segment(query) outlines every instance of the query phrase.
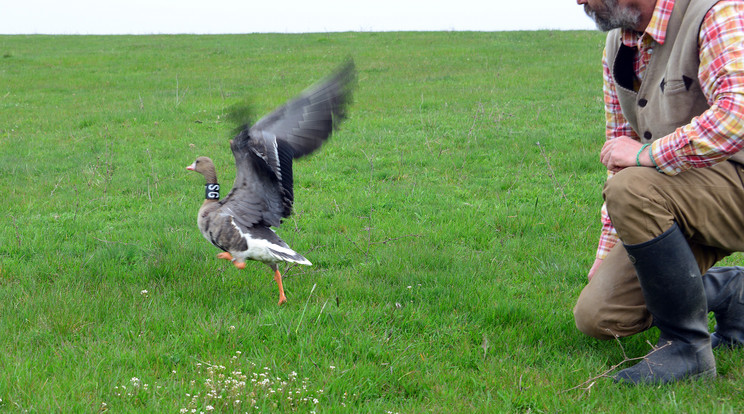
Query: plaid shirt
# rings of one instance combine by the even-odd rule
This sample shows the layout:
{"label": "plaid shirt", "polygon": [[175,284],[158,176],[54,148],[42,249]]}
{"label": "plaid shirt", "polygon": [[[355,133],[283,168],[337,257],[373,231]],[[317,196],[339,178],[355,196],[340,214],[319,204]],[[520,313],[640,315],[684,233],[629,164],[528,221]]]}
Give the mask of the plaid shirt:
{"label": "plaid shirt", "polygon": [[[707,13],[701,26],[699,37],[699,49],[700,63],[698,76],[702,90],[710,106],[708,110],[671,134],[653,142],[650,153],[660,170],[669,175],[674,175],[691,168],[709,167],[726,159],[744,147],[744,140],[740,138],[744,131],[744,18],[744,0],[721,0]],[[627,30],[622,30],[622,41],[625,45],[639,48],[634,63],[634,68],[639,79],[643,79],[643,75],[652,53],[654,43],[665,44],[667,25],[674,6],[674,0],[658,0],[648,28],[643,33]],[[622,114],[605,52],[603,57],[604,79],[604,96],[606,123],[606,140],[623,136],[639,139]],[[596,257],[602,259],[619,240],[603,204],[601,212],[602,230]],[[608,180],[613,174],[608,171]]]}

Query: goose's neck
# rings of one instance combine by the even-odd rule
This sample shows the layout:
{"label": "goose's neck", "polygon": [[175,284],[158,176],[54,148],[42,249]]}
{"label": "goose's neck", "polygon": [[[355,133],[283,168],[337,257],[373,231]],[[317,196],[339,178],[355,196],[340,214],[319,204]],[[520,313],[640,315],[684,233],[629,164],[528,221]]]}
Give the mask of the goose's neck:
{"label": "goose's neck", "polygon": [[203,173],[206,181],[205,186],[205,202],[210,201],[218,201],[220,198],[220,186],[218,182],[216,172],[214,168],[213,168]]}
{"label": "goose's neck", "polygon": [[216,183],[218,182],[217,177],[216,170],[213,166],[209,166],[213,168],[209,168],[201,174],[205,177],[206,183]]}

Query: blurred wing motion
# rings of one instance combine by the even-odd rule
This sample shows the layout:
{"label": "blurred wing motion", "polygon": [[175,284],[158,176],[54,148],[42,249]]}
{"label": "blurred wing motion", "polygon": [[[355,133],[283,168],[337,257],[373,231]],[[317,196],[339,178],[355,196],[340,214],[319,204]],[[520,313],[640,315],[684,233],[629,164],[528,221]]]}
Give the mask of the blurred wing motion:
{"label": "blurred wing motion", "polygon": [[251,127],[243,127],[230,144],[235,158],[237,173],[233,189],[223,201],[224,207],[230,209],[237,223],[248,228],[258,224],[266,226],[279,226],[282,219],[291,215],[294,198],[293,191],[292,160],[314,152],[330,137],[333,131],[345,117],[345,107],[350,100],[355,76],[354,62],[349,61],[334,73],[262,118]]}

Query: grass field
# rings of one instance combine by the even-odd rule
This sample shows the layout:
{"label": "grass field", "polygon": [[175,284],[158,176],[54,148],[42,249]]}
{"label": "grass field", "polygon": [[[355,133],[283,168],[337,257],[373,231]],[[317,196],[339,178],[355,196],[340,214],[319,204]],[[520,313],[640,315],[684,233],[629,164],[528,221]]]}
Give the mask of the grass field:
{"label": "grass field", "polygon": [[[744,412],[744,352],[716,351],[719,379],[708,383],[686,382],[663,387],[619,387],[600,375],[627,356],[643,356],[658,333],[653,331],[617,342],[598,342],[576,331],[571,311],[593,260],[604,171],[597,158],[603,135],[600,61],[604,35],[596,32],[544,32],[492,33],[362,33],[218,36],[0,36],[0,345],[0,412],[99,412],[127,413],[232,412],[404,413],[577,412]],[[224,120],[229,106],[248,101],[262,115],[319,79],[351,55],[358,64],[358,85],[348,121],[320,152],[295,163],[295,212],[278,233],[315,265],[284,268],[288,305],[277,307],[277,290],[267,266],[251,262],[243,272],[214,257],[218,251],[200,236],[195,215],[203,199],[203,178],[184,169],[200,154],[214,158],[223,188],[230,189],[235,172],[228,142],[233,126]]]}

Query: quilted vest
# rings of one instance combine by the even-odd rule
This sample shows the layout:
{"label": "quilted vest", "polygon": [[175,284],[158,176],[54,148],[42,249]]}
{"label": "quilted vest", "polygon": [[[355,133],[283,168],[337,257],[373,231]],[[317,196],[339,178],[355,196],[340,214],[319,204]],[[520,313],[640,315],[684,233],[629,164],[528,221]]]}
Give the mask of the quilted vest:
{"label": "quilted vest", "polygon": [[[665,43],[654,45],[652,54],[639,89],[633,68],[633,61],[637,50],[622,44],[619,28],[611,31],[607,37],[606,50],[611,72],[616,84],[616,89],[622,113],[643,143],[648,143],[672,133],[678,128],[689,124],[691,120],[709,108],[697,76],[700,64],[698,45],[699,30],[706,14],[719,0],[676,0],[668,25]],[[729,159],[744,164],[744,153],[740,152]]]}

